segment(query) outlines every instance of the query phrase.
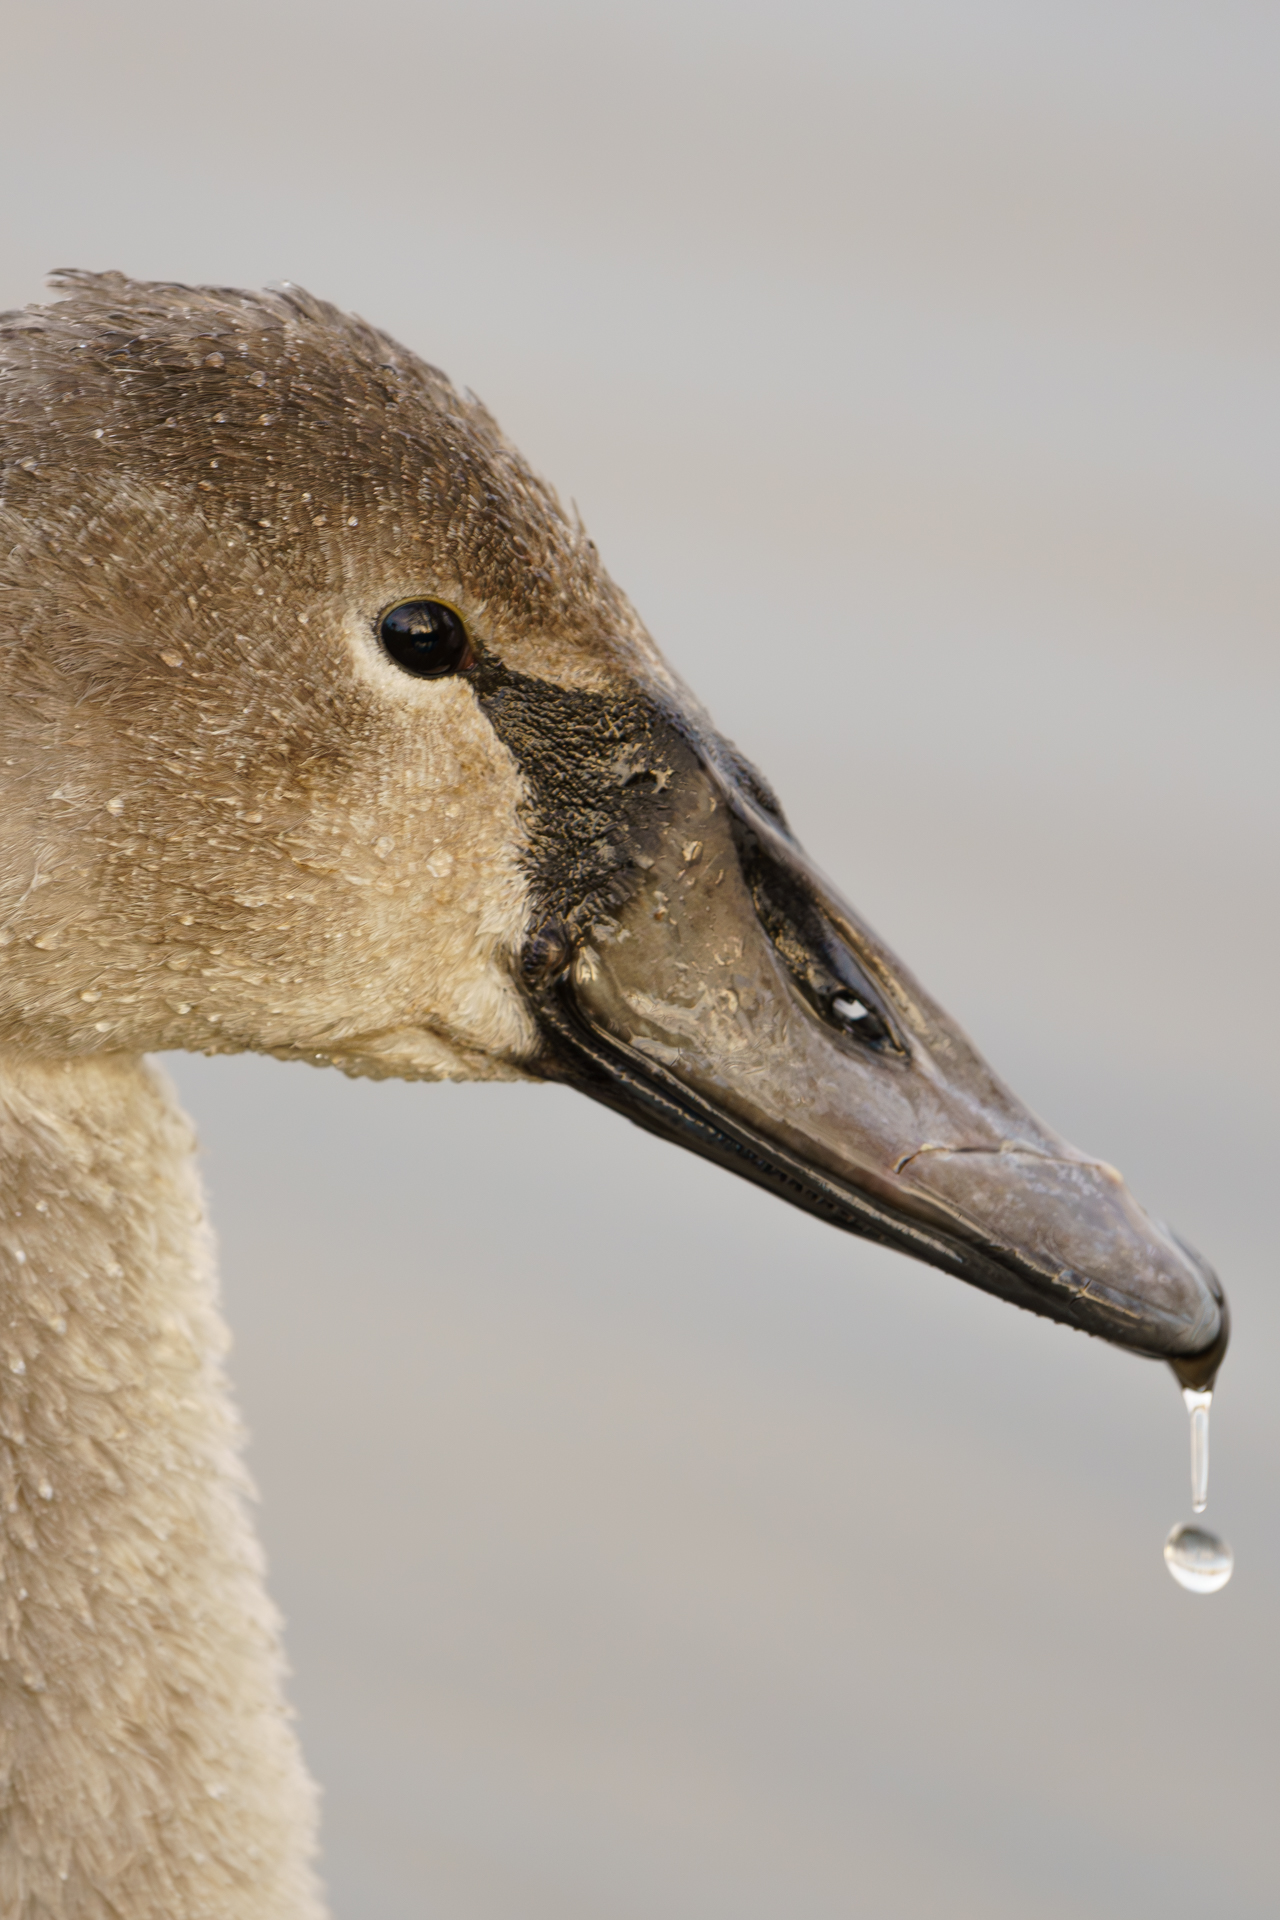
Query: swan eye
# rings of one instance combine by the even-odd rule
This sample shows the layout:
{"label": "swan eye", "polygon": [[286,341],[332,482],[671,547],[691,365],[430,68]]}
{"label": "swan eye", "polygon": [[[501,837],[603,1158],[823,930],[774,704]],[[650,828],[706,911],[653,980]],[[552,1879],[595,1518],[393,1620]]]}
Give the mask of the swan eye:
{"label": "swan eye", "polygon": [[413,600],[396,605],[381,616],[378,626],[378,635],[384,650],[403,670],[418,677],[440,677],[465,670],[474,664],[468,633],[460,616],[446,604],[431,600]]}

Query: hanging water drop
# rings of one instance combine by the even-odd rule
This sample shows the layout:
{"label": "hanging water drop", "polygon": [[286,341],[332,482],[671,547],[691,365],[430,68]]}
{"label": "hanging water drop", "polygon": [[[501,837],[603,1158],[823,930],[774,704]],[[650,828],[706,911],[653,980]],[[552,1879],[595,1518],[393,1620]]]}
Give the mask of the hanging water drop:
{"label": "hanging water drop", "polygon": [[1212,1389],[1199,1391],[1187,1387],[1182,1394],[1190,1419],[1191,1461],[1191,1487],[1193,1511],[1198,1514],[1204,1511],[1207,1504],[1209,1453],[1209,1416],[1212,1398]]}
{"label": "hanging water drop", "polygon": [[1185,1522],[1173,1529],[1165,1542],[1164,1557],[1172,1577],[1187,1591],[1203,1594],[1217,1592],[1230,1580],[1235,1562],[1229,1545],[1207,1530]]}
{"label": "hanging water drop", "polygon": [[[1186,1590],[1196,1593],[1213,1593],[1224,1587],[1232,1575],[1234,1560],[1230,1545],[1199,1525],[1186,1523],[1174,1527],[1164,1545],[1164,1559],[1173,1578]],[[1192,1506],[1196,1515],[1203,1512],[1207,1504],[1209,1453],[1209,1417],[1213,1389],[1183,1388],[1183,1397],[1190,1420]]]}

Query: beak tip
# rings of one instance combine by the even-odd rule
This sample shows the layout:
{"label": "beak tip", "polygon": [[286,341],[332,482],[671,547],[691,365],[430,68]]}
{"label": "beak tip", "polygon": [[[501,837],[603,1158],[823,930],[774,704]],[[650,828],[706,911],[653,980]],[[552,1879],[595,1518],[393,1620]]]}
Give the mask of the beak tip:
{"label": "beak tip", "polygon": [[971,1239],[1026,1276],[1026,1305],[1118,1345],[1167,1361],[1184,1384],[1204,1387],[1220,1365],[1228,1338],[1225,1302],[1219,1279],[1197,1251],[1142,1209],[1115,1170],[1071,1153],[1045,1154],[1030,1147],[937,1151],[915,1157],[912,1185],[950,1208]]}
{"label": "beak tip", "polygon": [[1169,1355],[1168,1364],[1183,1388],[1199,1391],[1211,1390],[1226,1353],[1230,1337],[1230,1312],[1223,1288],[1215,1271],[1198,1251],[1171,1230],[1169,1236],[1193,1270],[1216,1311],[1216,1328],[1213,1339],[1192,1353]]}

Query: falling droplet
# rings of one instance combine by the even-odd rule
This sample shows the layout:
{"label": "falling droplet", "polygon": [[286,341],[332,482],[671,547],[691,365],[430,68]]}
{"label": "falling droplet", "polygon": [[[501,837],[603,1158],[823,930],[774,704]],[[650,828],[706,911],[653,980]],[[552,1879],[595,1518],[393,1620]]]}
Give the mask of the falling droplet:
{"label": "falling droplet", "polygon": [[[1175,1526],[1165,1542],[1164,1557],[1172,1577],[1188,1592],[1211,1593],[1220,1590],[1231,1577],[1235,1560],[1230,1546],[1205,1528],[1190,1522]],[[1203,1512],[1207,1504],[1209,1452],[1209,1416],[1213,1391],[1188,1387],[1182,1391],[1190,1420],[1192,1505],[1197,1515]]]}
{"label": "falling droplet", "polygon": [[1209,1530],[1184,1522],[1173,1529],[1165,1542],[1164,1557],[1172,1577],[1187,1591],[1204,1594],[1219,1591],[1231,1579],[1234,1563],[1232,1549]]}
{"label": "falling droplet", "polygon": [[1183,1396],[1190,1418],[1191,1456],[1191,1486],[1193,1511],[1198,1514],[1204,1511],[1207,1504],[1209,1453],[1209,1416],[1213,1391],[1185,1388]]}

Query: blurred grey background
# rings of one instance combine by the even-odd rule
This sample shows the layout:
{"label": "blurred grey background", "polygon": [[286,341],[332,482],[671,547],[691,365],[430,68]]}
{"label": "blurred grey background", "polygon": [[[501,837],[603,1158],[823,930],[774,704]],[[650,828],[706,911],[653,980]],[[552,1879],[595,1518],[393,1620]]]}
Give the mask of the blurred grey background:
{"label": "blurred grey background", "polygon": [[842,1237],[558,1090],[363,1085],[262,1060],[171,1062],[202,1132],[274,1589],[286,1613],[303,1736],[326,1793],[326,1867],[339,1920],[1124,1920],[1280,1912],[1277,1186],[1280,491],[1280,13],[1256,0],[1113,0],[543,4],[6,0],[0,80],[4,305],[39,298],[43,271],[63,263],[238,285],[292,278],[382,324],[476,390],[581,513],[672,659],[780,789],[802,837],[1029,1101],[1212,1254],[1233,1296],[1237,1340],[1217,1398],[1210,1518],[1236,1546],[1236,1581],[1212,1601],[1177,1591],[1160,1562],[1165,1530],[1188,1513],[1186,1420],[1171,1377]]}

